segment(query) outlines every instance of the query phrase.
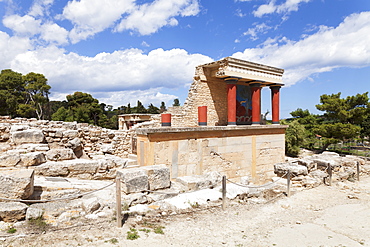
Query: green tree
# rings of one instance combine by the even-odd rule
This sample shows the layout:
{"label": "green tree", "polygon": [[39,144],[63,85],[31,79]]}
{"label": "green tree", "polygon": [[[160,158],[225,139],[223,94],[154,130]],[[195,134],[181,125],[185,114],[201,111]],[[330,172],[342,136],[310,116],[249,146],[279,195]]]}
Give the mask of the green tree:
{"label": "green tree", "polygon": [[[22,77],[24,85],[26,102],[23,102],[27,105],[31,106],[36,114],[38,119],[43,119],[46,106],[49,101],[48,95],[51,93],[49,91],[51,87],[47,84],[47,80],[43,74],[39,74],[32,72]],[[18,111],[21,112],[23,111]]]}
{"label": "green tree", "polygon": [[180,102],[178,98],[176,99],[174,99],[173,106],[180,106]]}
{"label": "green tree", "polygon": [[364,140],[365,138],[369,139],[370,137],[370,114],[367,114],[367,116],[361,124],[360,123],[361,129],[360,135]]}
{"label": "green tree", "polygon": [[166,111],[167,109],[165,103],[165,102],[162,101],[161,104],[160,109],[160,113],[162,113]]}
{"label": "green tree", "polygon": [[0,77],[0,115],[8,115],[13,117],[17,115],[17,110],[19,103],[23,101],[24,85],[21,73],[15,72],[9,69],[1,70]]}
{"label": "green tree", "polygon": [[369,110],[369,99],[367,95],[369,93],[358,94],[354,96],[349,96],[344,99],[340,98],[341,93],[329,95],[324,94],[320,98],[320,104],[316,105],[316,108],[321,111],[326,111],[323,115],[324,121],[322,124],[316,126],[314,129],[316,133],[324,137],[324,144],[321,151],[324,151],[331,144],[357,137],[360,133],[361,129],[360,125],[365,119]]}
{"label": "green tree", "polygon": [[137,104],[137,106],[132,109],[132,113],[147,113],[147,110],[146,109],[140,101],[138,99]]}
{"label": "green tree", "polygon": [[154,106],[153,104],[149,104],[147,111],[147,113],[152,114],[158,114],[160,113],[160,109],[159,108]]}
{"label": "green tree", "polygon": [[300,124],[298,120],[294,120],[293,122],[287,123],[286,121],[282,121],[282,124],[287,124],[290,126],[286,129],[285,140],[285,151],[288,156],[290,156],[297,157],[300,151],[300,147],[304,145],[306,134],[307,136],[304,126]]}

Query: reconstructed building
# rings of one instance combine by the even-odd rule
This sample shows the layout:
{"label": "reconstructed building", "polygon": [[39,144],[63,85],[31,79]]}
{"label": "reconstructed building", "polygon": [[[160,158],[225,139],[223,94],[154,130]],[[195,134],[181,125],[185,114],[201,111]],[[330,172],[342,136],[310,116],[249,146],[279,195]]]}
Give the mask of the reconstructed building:
{"label": "reconstructed building", "polygon": [[[166,164],[170,169],[172,178],[183,176],[201,174],[210,171],[218,171],[230,178],[236,178],[249,175],[254,182],[263,182],[272,176],[274,163],[283,162],[285,150],[285,130],[287,126],[279,125],[279,105],[280,89],[283,85],[282,81],[283,69],[268,66],[229,57],[222,60],[198,66],[185,104],[180,108],[175,107],[164,113],[169,115],[171,127],[145,128],[136,130],[137,136],[137,146],[138,164],[142,166],[158,164]],[[261,125],[261,91],[262,87],[270,87],[271,93],[272,125]]]}

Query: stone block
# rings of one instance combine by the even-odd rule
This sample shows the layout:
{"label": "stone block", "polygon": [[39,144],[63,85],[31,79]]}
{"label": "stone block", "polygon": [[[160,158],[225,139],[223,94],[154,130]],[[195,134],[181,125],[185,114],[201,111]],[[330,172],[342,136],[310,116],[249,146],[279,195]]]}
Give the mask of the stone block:
{"label": "stone block", "polygon": [[34,168],[35,172],[36,175],[51,176],[68,176],[69,172],[68,167],[62,162],[49,161],[47,162],[42,164]]}
{"label": "stone block", "polygon": [[168,169],[166,165],[152,165],[154,166],[150,166],[142,167],[146,173],[148,177],[149,187],[150,190],[155,190],[169,188],[171,184],[170,177],[170,172],[169,167]]}
{"label": "stone block", "polygon": [[67,130],[63,132],[63,137],[66,138],[73,139],[77,137],[78,137],[78,130]]}
{"label": "stone block", "polygon": [[4,170],[0,171],[0,197],[4,198],[15,199],[26,199],[30,197],[33,193],[34,189],[34,171],[29,169],[18,169],[14,170]]}
{"label": "stone block", "polygon": [[35,129],[29,129],[27,130],[12,132],[12,139],[15,144],[32,143],[40,143],[44,142],[44,135],[42,131],[43,130]]}
{"label": "stone block", "polygon": [[175,180],[185,186],[188,190],[196,190],[212,188],[216,187],[221,181],[222,180],[222,176],[217,172],[209,172],[204,175],[200,175],[188,176],[179,177]]}
{"label": "stone block", "polygon": [[149,189],[149,185],[148,176],[144,170],[140,168],[133,168],[129,169],[123,169],[117,170],[117,177],[121,177],[120,178],[123,183],[122,190],[126,193],[132,193],[141,192]]}
{"label": "stone block", "polygon": [[75,159],[76,157],[72,149],[50,149],[46,154],[46,158],[51,161],[58,161]]}
{"label": "stone block", "polygon": [[5,222],[13,222],[25,219],[26,215],[26,211],[28,206],[26,204],[18,202],[0,202],[0,220],[4,221]]}
{"label": "stone block", "polygon": [[100,202],[99,202],[98,198],[94,197],[95,198],[90,198],[83,201],[82,202],[82,207],[85,211],[87,213],[92,213],[99,209],[101,206]]}
{"label": "stone block", "polygon": [[43,210],[40,208],[34,208],[30,207],[27,209],[26,216],[26,220],[37,219],[41,218],[43,216],[44,210]]}
{"label": "stone block", "polygon": [[0,167],[13,167],[17,165],[21,160],[20,156],[17,154],[4,154],[0,156]]}
{"label": "stone block", "polygon": [[103,152],[105,154],[110,154],[114,153],[114,149],[115,150],[113,145],[111,144],[106,144],[102,145],[100,149],[102,153]]}
{"label": "stone block", "polygon": [[31,153],[21,154],[20,153],[21,162],[21,166],[25,167],[32,166],[36,166],[46,162],[46,159],[44,153],[38,152],[29,152]]}
{"label": "stone block", "polygon": [[73,160],[67,160],[63,162],[68,168],[69,172],[70,172],[70,176],[73,176],[79,174],[91,174],[91,175],[96,173],[99,167],[99,163],[95,160],[81,159],[77,159]]}
{"label": "stone block", "polygon": [[294,163],[276,163],[278,164],[274,164],[274,170],[275,174],[279,175],[283,175],[287,173],[289,171],[296,176],[301,175],[306,175],[308,174],[308,170],[306,166],[299,165]]}

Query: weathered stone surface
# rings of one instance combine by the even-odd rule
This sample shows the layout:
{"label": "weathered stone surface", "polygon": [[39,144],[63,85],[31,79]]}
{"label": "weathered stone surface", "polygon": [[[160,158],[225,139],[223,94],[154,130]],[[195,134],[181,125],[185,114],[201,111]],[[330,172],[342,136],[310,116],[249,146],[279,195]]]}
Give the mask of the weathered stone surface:
{"label": "weathered stone surface", "polygon": [[115,150],[113,145],[111,144],[106,144],[102,145],[100,149],[102,153],[103,152],[105,154],[110,154],[114,153],[114,149]]}
{"label": "weathered stone surface", "polygon": [[67,130],[63,132],[63,137],[72,139],[78,137],[78,130]]}
{"label": "weathered stone surface", "polygon": [[99,198],[93,197],[95,198],[90,198],[85,200],[82,202],[82,206],[86,213],[92,213],[100,208],[101,205],[98,199]]}
{"label": "weathered stone surface", "polygon": [[93,160],[81,159],[76,159],[74,160],[66,160],[57,162],[51,161],[45,163],[39,166],[35,167],[35,172],[37,175],[52,176],[68,176],[72,177],[81,174],[92,175],[96,173],[99,165],[97,161]]}
{"label": "weathered stone surface", "polygon": [[178,177],[176,181],[179,182],[185,186],[189,190],[196,190],[212,188],[216,186],[221,181],[222,177],[218,172],[211,172],[204,175],[200,175],[188,176]]}
{"label": "weathered stone surface", "polygon": [[40,151],[40,152],[44,151],[44,152],[49,150],[50,149],[48,144],[34,144],[31,143],[27,144],[23,144],[18,146],[17,149],[23,149],[28,151],[29,152],[35,152]]}
{"label": "weathered stone surface", "polygon": [[121,169],[117,170],[117,176],[120,177],[122,182],[123,182],[122,190],[126,193],[130,193],[141,192],[147,190],[148,190],[149,187],[148,176],[144,170],[139,168],[132,168],[130,169]]}
{"label": "weathered stone surface", "polygon": [[308,170],[306,166],[299,165],[294,163],[278,163],[274,165],[274,170],[275,174],[280,175],[280,176],[285,174],[289,171],[294,175],[296,176],[301,175],[306,175],[308,174]]}
{"label": "weathered stone surface", "polygon": [[26,216],[26,220],[37,219],[42,217],[43,216],[43,212],[45,212],[40,208],[34,208],[30,207],[27,209]]}
{"label": "weathered stone surface", "polygon": [[16,221],[25,219],[26,215],[26,211],[28,206],[26,204],[17,202],[0,202],[0,220],[7,222],[14,222]]}
{"label": "weathered stone surface", "polygon": [[72,140],[68,142],[69,146],[73,151],[77,158],[81,158],[84,154],[83,147],[80,139],[79,138],[76,138],[72,139]]}
{"label": "weathered stone surface", "polygon": [[21,160],[20,156],[16,154],[2,154],[4,155],[0,155],[0,167],[13,167],[17,165]]}
{"label": "weathered stone surface", "polygon": [[152,165],[154,166],[150,166],[142,167],[146,173],[148,177],[149,187],[150,190],[155,190],[169,188],[171,184],[170,177],[170,172],[169,168],[166,167],[166,165]]}
{"label": "weathered stone surface", "polygon": [[306,166],[309,172],[310,171],[314,169],[316,169],[316,164],[313,160],[307,159],[306,159],[302,158],[304,159],[299,159],[297,162],[299,165]]}
{"label": "weathered stone surface", "polygon": [[75,159],[76,157],[72,149],[50,149],[46,154],[46,158],[51,161],[58,161]]}
{"label": "weathered stone surface", "polygon": [[32,195],[34,190],[34,171],[27,169],[18,169],[14,170],[0,170],[0,197],[12,199],[26,199]]}
{"label": "weathered stone surface", "polygon": [[12,138],[13,142],[17,144],[28,143],[42,143],[44,140],[44,135],[42,131],[43,130],[35,129],[29,129],[27,130],[12,132]]}
{"label": "weathered stone surface", "polygon": [[29,152],[31,153],[21,154],[20,153],[21,162],[21,166],[25,167],[32,166],[36,166],[46,162],[46,159],[44,153],[38,152]]}

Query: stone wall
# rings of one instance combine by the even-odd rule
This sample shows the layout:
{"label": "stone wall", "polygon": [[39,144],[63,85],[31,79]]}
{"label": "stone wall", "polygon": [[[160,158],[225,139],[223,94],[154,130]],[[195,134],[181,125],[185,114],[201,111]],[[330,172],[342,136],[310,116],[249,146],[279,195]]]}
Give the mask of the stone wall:
{"label": "stone wall", "polygon": [[20,118],[12,119],[8,117],[0,116],[0,154],[12,150],[24,150],[25,152],[40,151],[46,151],[50,149],[56,149],[71,148],[78,139],[82,147],[83,154],[89,156],[100,154],[112,154],[120,157],[125,158],[131,153],[131,139],[135,131],[124,131],[112,130],[86,124],[82,123],[55,121],[41,120]]}

